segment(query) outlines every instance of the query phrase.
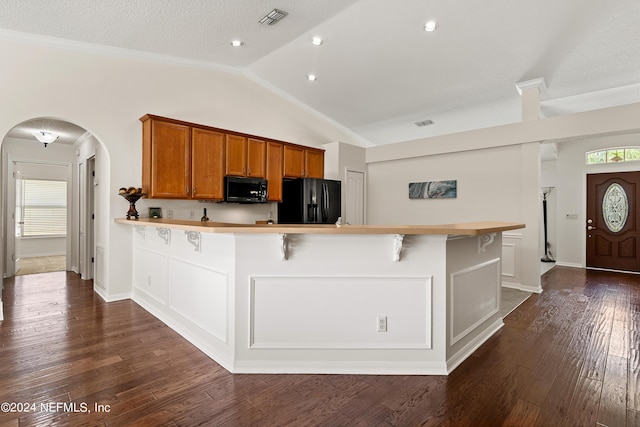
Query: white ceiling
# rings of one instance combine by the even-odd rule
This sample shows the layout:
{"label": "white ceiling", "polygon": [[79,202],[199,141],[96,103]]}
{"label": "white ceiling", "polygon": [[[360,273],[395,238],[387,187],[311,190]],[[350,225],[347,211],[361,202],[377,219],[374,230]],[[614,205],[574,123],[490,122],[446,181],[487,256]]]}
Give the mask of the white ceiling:
{"label": "white ceiling", "polygon": [[7,137],[25,140],[29,140],[38,143],[33,134],[36,132],[45,131],[51,132],[59,137],[55,142],[57,144],[65,144],[72,145],[88,133],[85,129],[74,124],[68,122],[55,119],[41,118],[36,118],[21,123],[13,128],[7,133]]}
{"label": "white ceiling", "polygon": [[[493,0],[489,2],[452,0],[315,0],[120,0],[98,1],[74,0],[0,0],[0,29],[28,33],[86,43],[138,51],[142,55],[165,55],[179,61],[197,62],[235,69],[305,104],[361,136],[364,145],[376,145],[520,121],[520,101],[515,83],[541,77],[546,80],[547,90],[543,95],[542,114],[550,116],[640,101],[640,3],[636,0],[535,0]],[[274,7],[288,12],[288,16],[274,26],[263,26],[257,21]],[[440,28],[430,34],[422,29],[428,19],[437,19]],[[323,46],[313,46],[309,39],[317,34],[324,38]],[[430,119],[435,122],[432,126],[416,127],[414,122]],[[230,46],[231,39],[241,39],[244,44],[239,49]],[[307,81],[307,73],[317,74],[317,82]]]}

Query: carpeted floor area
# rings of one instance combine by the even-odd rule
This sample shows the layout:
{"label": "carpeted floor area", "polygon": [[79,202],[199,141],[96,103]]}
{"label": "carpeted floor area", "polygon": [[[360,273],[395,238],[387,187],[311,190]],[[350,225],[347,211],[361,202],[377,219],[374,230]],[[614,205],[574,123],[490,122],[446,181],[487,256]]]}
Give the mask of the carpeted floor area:
{"label": "carpeted floor area", "polygon": [[19,270],[16,272],[16,276],[22,275],[51,272],[62,271],[66,271],[66,256],[63,255],[59,256],[34,257],[30,258],[21,258]]}

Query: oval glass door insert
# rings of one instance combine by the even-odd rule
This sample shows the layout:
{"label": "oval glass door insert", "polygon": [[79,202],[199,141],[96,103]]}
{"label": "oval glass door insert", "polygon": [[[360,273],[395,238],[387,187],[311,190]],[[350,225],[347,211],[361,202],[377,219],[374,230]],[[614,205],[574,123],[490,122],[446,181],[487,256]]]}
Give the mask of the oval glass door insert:
{"label": "oval glass door insert", "polygon": [[618,183],[612,183],[607,189],[603,197],[602,210],[605,224],[611,232],[617,232],[621,231],[625,224],[628,216],[628,199],[625,190]]}

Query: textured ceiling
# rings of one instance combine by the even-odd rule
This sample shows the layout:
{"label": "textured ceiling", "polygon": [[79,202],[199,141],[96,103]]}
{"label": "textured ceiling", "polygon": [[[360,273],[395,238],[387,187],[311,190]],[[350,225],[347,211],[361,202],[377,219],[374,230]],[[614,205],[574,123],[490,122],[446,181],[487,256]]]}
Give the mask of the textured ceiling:
{"label": "textured ceiling", "polygon": [[[121,0],[99,1],[75,0],[0,0],[0,29],[17,31],[162,55],[237,69],[262,82],[266,82],[360,135],[364,144],[376,145],[513,122],[520,120],[520,99],[514,84],[543,76],[547,85],[541,112],[550,116],[640,101],[640,3],[636,0],[591,1],[577,0],[494,0],[490,2],[463,2],[459,0],[404,0],[396,2],[385,0],[214,0]],[[290,13],[279,23],[268,28],[256,22],[274,7]],[[437,19],[440,27],[432,34],[422,30],[427,19]],[[315,47],[309,42],[312,35],[324,36],[323,46]],[[229,42],[237,37],[245,42],[241,48],[232,48]],[[413,122],[431,119],[435,124],[420,128]],[[305,79],[309,72],[319,76],[314,83]]]}

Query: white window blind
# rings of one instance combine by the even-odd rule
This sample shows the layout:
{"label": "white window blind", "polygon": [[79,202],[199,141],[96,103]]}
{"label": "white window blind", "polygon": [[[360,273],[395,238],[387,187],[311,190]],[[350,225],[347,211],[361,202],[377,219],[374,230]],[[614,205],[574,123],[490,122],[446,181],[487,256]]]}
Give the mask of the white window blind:
{"label": "white window blind", "polygon": [[20,228],[22,237],[59,236],[66,236],[67,214],[67,183],[63,181],[23,179],[21,183],[21,213],[20,217],[22,224]]}

